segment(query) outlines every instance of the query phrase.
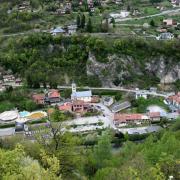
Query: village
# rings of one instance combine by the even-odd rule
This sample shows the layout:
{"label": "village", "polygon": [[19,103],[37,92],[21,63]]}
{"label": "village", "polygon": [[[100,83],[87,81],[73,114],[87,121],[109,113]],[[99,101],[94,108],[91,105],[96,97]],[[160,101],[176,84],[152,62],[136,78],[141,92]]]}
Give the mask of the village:
{"label": "village", "polygon": [[[173,121],[179,117],[180,109],[180,91],[173,95],[171,95],[164,99],[164,104],[168,107],[168,111],[161,107],[155,104],[149,105],[145,113],[133,113],[130,111],[133,107],[131,103],[127,100],[121,101],[115,101],[114,96],[108,95],[105,96],[93,95],[91,90],[84,90],[78,91],[75,83],[72,83],[71,91],[71,95],[69,98],[65,98],[61,97],[61,90],[55,89],[50,89],[46,90],[42,93],[32,93],[30,96],[35,103],[42,106],[43,108],[32,112],[24,111],[19,112],[18,109],[13,109],[9,111],[2,112],[0,115],[0,125],[10,125],[9,128],[0,128],[0,136],[9,136],[13,135],[17,133],[22,133],[29,137],[33,133],[28,128],[29,123],[35,125],[48,127],[48,125],[51,121],[51,115],[56,111],[63,113],[61,117],[64,129],[62,130],[77,133],[83,133],[91,131],[95,131],[99,129],[103,129],[110,128],[122,133],[135,134],[141,134],[152,133],[157,131],[163,128],[163,126],[159,126],[160,122],[165,121],[169,122]],[[145,93],[146,92],[139,92],[135,94],[134,99],[151,99],[151,96]],[[153,88],[149,91],[156,91],[156,88]],[[61,122],[56,121],[57,125]]]}
{"label": "village", "polygon": [[180,0],[1,0],[0,5],[0,179],[37,180],[87,180],[155,180],[173,180],[180,179],[179,169],[180,165],[180,41]]}
{"label": "village", "polygon": [[[60,1],[55,1],[54,3],[50,3],[51,7],[46,9],[46,5],[42,11],[37,3],[34,4],[29,1],[22,1],[19,5],[12,8],[8,9],[7,13],[10,17],[14,12],[19,12],[19,17],[22,13],[23,18],[30,13],[33,18],[33,14],[36,16],[37,13],[44,13],[44,10],[46,10],[52,18],[58,20],[48,22],[48,20],[44,25],[38,24],[34,27],[28,29],[27,33],[49,33],[54,36],[60,35],[69,36],[76,34],[83,34],[90,33],[93,35],[99,34],[105,36],[109,33],[118,36],[138,36],[147,38],[151,38],[155,40],[171,40],[175,38],[180,38],[179,30],[180,32],[179,12],[180,2],[177,0],[167,1],[163,3],[152,3],[148,1],[144,1],[141,8],[134,3],[129,3],[118,0],[101,1],[95,2],[91,0],[85,1],[80,1],[75,2],[67,1],[58,2]],[[24,35],[26,32],[20,33],[19,35]],[[11,34],[2,33],[6,35],[11,36]],[[18,35],[17,31],[15,35]]]}

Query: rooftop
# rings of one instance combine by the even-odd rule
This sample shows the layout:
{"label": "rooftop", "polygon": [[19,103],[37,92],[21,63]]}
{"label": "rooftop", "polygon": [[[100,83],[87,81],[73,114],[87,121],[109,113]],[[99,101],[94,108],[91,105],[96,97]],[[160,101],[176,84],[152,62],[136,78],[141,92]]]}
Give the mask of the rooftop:
{"label": "rooftop", "polygon": [[32,97],[34,100],[43,100],[45,96],[44,94],[33,94]]}
{"label": "rooftop", "polygon": [[114,120],[117,121],[124,122],[128,121],[132,121],[139,120],[147,119],[149,118],[145,115],[141,114],[124,114],[116,113],[114,116]]}
{"label": "rooftop", "polygon": [[64,33],[65,31],[60,27],[58,27],[54,29],[50,32],[53,33]]}
{"label": "rooftop", "polygon": [[160,112],[149,112],[148,114],[150,118],[153,118],[160,117]]}
{"label": "rooftop", "polygon": [[14,110],[10,111],[6,111],[0,114],[0,120],[3,121],[11,121],[16,119],[17,117],[18,119],[18,111]]}
{"label": "rooftop", "polygon": [[73,100],[73,105],[84,105],[85,104],[84,101],[80,100],[75,100],[74,102]]}
{"label": "rooftop", "polygon": [[178,102],[176,103],[180,103],[180,93],[179,91],[176,95],[170,96],[169,95],[168,100]]}
{"label": "rooftop", "polygon": [[90,90],[88,91],[81,91],[73,92],[71,96],[74,97],[91,97],[92,96],[92,92]]}
{"label": "rooftop", "polygon": [[60,96],[60,92],[59,94],[58,90],[52,89],[54,90],[50,90],[48,94],[48,97],[51,98],[59,98]]}
{"label": "rooftop", "polygon": [[131,103],[127,101],[126,101],[122,103],[116,103],[112,106],[111,110],[112,108],[112,112],[117,112],[127,108],[131,106]]}
{"label": "rooftop", "polygon": [[104,96],[106,97],[103,97],[103,100],[107,102],[111,101],[113,98],[108,96]]}

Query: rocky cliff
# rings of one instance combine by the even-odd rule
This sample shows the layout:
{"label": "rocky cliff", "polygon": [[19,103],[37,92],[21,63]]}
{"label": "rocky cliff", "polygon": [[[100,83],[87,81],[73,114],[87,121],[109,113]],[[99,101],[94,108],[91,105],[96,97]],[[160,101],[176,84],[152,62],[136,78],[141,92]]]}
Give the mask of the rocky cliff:
{"label": "rocky cliff", "polygon": [[[108,62],[106,63],[102,63],[96,60],[96,58],[94,54],[90,52],[89,57],[87,63],[87,74],[90,75],[97,75],[101,81],[103,86],[108,86],[121,85],[128,82],[132,85],[136,85],[137,83],[141,83],[141,79],[154,80],[157,84],[160,83],[166,84],[173,83],[179,79],[180,79],[180,60],[179,63],[173,63],[173,58],[163,56],[163,55],[145,58],[146,59],[140,60],[136,59],[130,56],[124,55],[118,55],[114,54],[112,55],[108,55]],[[153,84],[153,80],[151,84],[152,86]]]}

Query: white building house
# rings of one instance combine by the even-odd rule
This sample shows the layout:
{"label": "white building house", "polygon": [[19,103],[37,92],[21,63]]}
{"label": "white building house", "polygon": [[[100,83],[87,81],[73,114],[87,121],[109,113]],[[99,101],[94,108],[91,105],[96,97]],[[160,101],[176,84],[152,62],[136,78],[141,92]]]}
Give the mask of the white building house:
{"label": "white building house", "polygon": [[123,10],[121,11],[119,12],[121,13],[111,13],[109,14],[111,18],[117,19],[122,18],[127,18],[125,17],[129,16],[130,12]]}
{"label": "white building house", "polygon": [[91,90],[85,91],[76,91],[76,84],[74,83],[72,83],[72,89],[71,100],[78,100],[86,102],[91,102],[92,100],[92,94]]}
{"label": "white building house", "polygon": [[129,16],[130,12],[124,10],[122,11],[121,11],[120,15],[121,13],[121,17],[125,18],[125,17]]}
{"label": "white building house", "polygon": [[69,35],[76,33],[77,29],[77,25],[69,25],[68,27],[67,25],[68,34],[71,34]]}
{"label": "white building house", "polygon": [[177,7],[180,6],[180,0],[171,0],[171,5],[172,3],[173,7]]}
{"label": "white building house", "polygon": [[136,92],[136,93],[135,97],[136,95],[136,99],[143,97],[145,99],[147,99],[147,94],[144,92]]}
{"label": "white building house", "polygon": [[114,101],[113,97],[105,96],[101,99],[103,100],[103,104],[106,106],[111,106],[112,105]]}
{"label": "white building house", "polygon": [[58,27],[54,29],[49,32],[54,36],[55,36],[59,34],[64,34],[65,32],[65,30],[60,27]]}
{"label": "white building house", "polygon": [[162,33],[158,36],[155,38],[158,40],[170,40],[174,38],[174,35],[172,33],[166,32],[167,33]]}

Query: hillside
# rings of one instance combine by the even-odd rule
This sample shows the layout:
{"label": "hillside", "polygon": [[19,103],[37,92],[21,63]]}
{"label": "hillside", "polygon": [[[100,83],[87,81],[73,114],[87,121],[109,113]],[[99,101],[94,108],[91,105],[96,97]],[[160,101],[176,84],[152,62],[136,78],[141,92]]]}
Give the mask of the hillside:
{"label": "hillside", "polygon": [[155,86],[159,84],[170,84],[174,83],[178,84],[180,77],[180,54],[179,50],[180,46],[180,41],[173,41],[167,42],[163,41],[159,42],[151,40],[147,41],[137,38],[123,38],[116,39],[96,38],[92,36],[83,35],[67,36],[58,36],[54,37],[48,34],[37,33],[31,35],[14,38],[1,38],[0,59],[0,65],[12,70],[14,74],[19,75],[25,80],[30,87],[39,87],[40,83],[45,85],[49,84],[55,87],[59,84],[70,84],[74,79],[79,85],[98,86],[117,86],[121,85],[126,86],[138,86],[143,88],[147,88],[151,86]]}

